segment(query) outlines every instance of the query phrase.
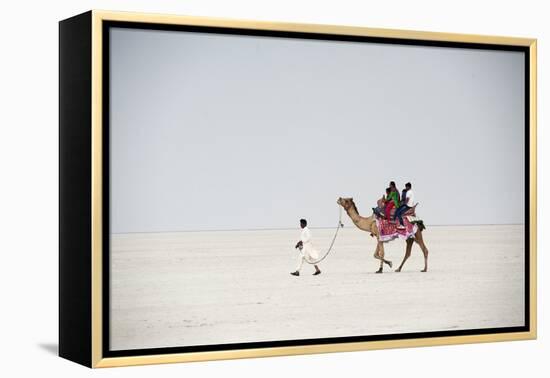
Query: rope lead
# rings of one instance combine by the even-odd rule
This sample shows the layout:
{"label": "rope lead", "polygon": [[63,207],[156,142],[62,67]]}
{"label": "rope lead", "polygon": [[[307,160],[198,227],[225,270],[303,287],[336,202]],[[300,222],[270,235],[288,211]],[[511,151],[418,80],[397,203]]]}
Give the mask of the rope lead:
{"label": "rope lead", "polygon": [[305,258],[306,263],[310,264],[315,265],[322,261],[328,256],[332,249],[339,231],[340,229],[344,227],[344,225],[342,222],[342,208],[343,207],[339,206],[339,218],[335,233],[333,237],[330,245],[325,255],[321,258],[317,260],[312,262]]}

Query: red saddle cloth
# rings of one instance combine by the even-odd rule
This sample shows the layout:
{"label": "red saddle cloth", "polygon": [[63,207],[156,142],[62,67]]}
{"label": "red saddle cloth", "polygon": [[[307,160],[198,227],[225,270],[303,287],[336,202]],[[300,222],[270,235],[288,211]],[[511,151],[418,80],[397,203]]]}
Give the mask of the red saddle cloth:
{"label": "red saddle cloth", "polygon": [[398,219],[394,222],[381,218],[377,218],[376,223],[380,234],[379,237],[380,241],[384,242],[392,240],[396,238],[400,238],[407,239],[414,236],[417,230],[417,226],[408,221],[407,216],[403,216],[405,228],[398,228],[399,223]]}

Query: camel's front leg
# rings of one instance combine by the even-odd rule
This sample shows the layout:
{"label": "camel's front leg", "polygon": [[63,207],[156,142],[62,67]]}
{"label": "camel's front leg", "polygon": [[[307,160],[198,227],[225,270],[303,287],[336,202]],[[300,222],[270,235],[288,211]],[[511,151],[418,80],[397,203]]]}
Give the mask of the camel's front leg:
{"label": "camel's front leg", "polygon": [[380,261],[380,265],[379,270],[375,272],[378,273],[382,273],[383,269],[383,264],[385,263],[392,267],[392,262],[384,259],[385,252],[384,251],[384,247],[382,242],[378,242],[377,244],[377,248],[375,254],[375,258],[378,258]]}
{"label": "camel's front leg", "polygon": [[400,272],[403,266],[406,261],[410,256],[414,240],[413,238],[410,238],[406,240],[406,250],[405,255],[402,262],[396,272]]}
{"label": "camel's front leg", "polygon": [[380,249],[381,244],[382,243],[378,242],[375,250],[374,257],[375,259],[379,259],[380,261],[380,266],[378,271],[375,272],[378,273],[382,273],[383,267],[383,263],[382,258],[383,260],[383,253],[381,258]]}
{"label": "camel's front leg", "polygon": [[383,271],[383,263],[384,259],[382,258],[384,257],[383,246],[382,248],[379,242],[379,246],[377,246],[378,257],[377,257],[380,261],[380,265],[378,270],[374,273],[382,273]]}

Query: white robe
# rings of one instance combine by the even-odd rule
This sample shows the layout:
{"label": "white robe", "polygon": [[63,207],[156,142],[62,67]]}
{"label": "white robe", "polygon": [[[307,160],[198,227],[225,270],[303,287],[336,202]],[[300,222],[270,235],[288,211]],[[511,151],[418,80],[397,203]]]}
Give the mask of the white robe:
{"label": "white robe", "polygon": [[319,257],[319,252],[315,249],[311,240],[311,232],[307,226],[302,229],[300,240],[302,241],[303,247],[301,254],[303,254],[303,258],[308,262],[312,262],[316,261]]}

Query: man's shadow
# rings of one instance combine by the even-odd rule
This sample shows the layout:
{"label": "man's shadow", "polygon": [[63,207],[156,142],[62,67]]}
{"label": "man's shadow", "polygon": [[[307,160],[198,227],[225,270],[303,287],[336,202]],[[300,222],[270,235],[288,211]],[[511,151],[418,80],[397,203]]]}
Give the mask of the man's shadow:
{"label": "man's shadow", "polygon": [[41,343],[37,345],[40,348],[51,354],[58,355],[58,344],[56,343]]}

